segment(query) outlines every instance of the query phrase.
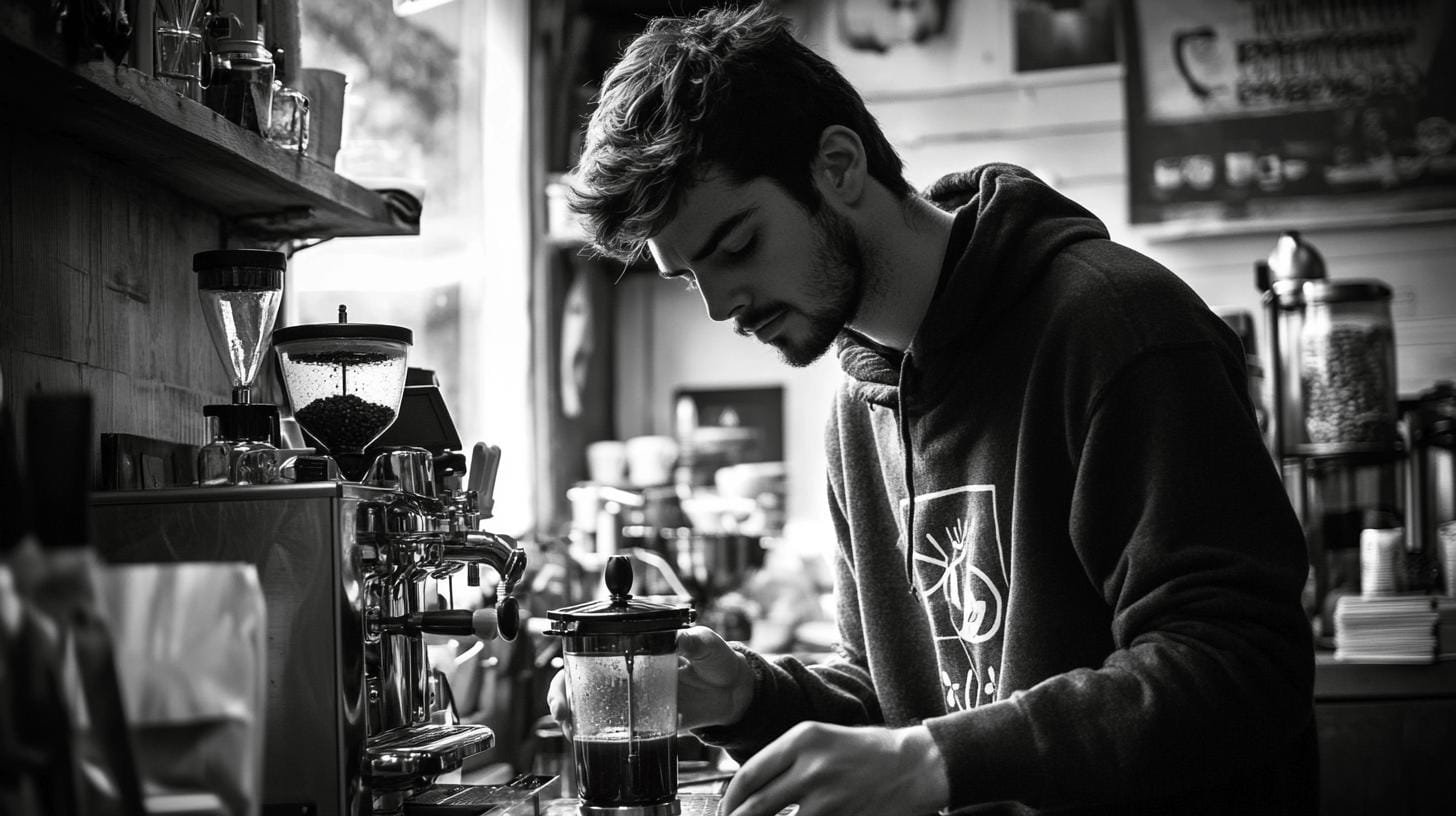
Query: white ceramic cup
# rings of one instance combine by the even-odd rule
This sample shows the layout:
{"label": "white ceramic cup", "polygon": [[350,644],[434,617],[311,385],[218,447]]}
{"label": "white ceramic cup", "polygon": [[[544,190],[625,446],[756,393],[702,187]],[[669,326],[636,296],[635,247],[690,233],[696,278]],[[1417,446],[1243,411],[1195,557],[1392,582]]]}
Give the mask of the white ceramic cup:
{"label": "white ceramic cup", "polygon": [[618,440],[601,440],[587,445],[586,452],[589,479],[595,483],[614,486],[620,486],[626,484],[628,469],[628,457],[626,444]]}
{"label": "white ceramic cup", "polygon": [[646,487],[667,484],[672,480],[673,469],[679,453],[677,441],[669,436],[650,435],[634,437],[626,441],[626,449],[628,465],[628,480],[631,485],[637,487]]}

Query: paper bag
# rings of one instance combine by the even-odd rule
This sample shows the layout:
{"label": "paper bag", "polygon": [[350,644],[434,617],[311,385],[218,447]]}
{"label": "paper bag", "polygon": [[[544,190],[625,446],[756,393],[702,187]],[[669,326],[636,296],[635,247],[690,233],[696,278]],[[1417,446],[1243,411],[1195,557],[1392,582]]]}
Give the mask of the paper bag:
{"label": "paper bag", "polygon": [[98,585],[99,603],[112,631],[124,709],[133,734],[140,774],[150,791],[209,792],[216,795],[232,816],[255,816],[260,812],[266,694],[266,639],[265,601],[252,563],[209,562],[117,565],[106,567]]}

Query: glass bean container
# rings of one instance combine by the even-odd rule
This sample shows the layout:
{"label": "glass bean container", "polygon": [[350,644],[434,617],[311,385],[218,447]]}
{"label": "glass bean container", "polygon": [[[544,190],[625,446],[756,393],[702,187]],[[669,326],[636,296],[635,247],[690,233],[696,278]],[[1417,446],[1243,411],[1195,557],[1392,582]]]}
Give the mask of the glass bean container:
{"label": "glass bean container", "polygon": [[1302,289],[1306,307],[1300,345],[1300,380],[1303,398],[1304,426],[1313,446],[1347,446],[1374,451],[1394,449],[1399,443],[1394,334],[1390,308],[1391,290],[1385,283],[1372,280],[1306,281]]}
{"label": "glass bean container", "polygon": [[413,334],[408,328],[375,324],[352,324],[342,321],[334,324],[311,324],[283,328],[272,332],[273,345],[279,357],[285,387],[297,423],[336,459],[343,455],[359,455],[396,420],[407,373],[407,355]]}

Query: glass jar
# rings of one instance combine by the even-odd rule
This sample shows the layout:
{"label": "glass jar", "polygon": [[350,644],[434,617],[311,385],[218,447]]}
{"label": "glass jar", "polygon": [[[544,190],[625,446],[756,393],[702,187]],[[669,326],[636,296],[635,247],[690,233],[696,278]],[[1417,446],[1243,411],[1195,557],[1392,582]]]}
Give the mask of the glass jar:
{"label": "glass jar", "polygon": [[1391,289],[1385,284],[1374,280],[1306,281],[1301,288],[1306,305],[1300,345],[1300,380],[1303,399],[1304,425],[1312,445],[1352,445],[1372,450],[1393,449],[1398,445],[1398,404],[1395,369],[1395,345],[1390,307]]}
{"label": "glass jar", "polygon": [[270,123],[266,135],[270,142],[282,148],[300,153],[306,152],[308,145],[308,134],[310,118],[309,101],[306,95],[275,80],[272,97],[272,106]]}
{"label": "glass jar", "polygon": [[259,40],[236,38],[217,39],[211,58],[210,70],[204,98],[208,106],[229,120],[259,135],[266,135],[270,128],[275,74],[275,67],[272,55]]}

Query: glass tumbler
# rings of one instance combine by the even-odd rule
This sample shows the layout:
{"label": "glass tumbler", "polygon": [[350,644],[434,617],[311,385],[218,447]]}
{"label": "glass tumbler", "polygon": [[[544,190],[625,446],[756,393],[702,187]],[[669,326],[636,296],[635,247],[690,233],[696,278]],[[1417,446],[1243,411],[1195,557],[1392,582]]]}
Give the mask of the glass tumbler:
{"label": "glass tumbler", "polygon": [[160,25],[154,32],[154,75],[182,96],[200,102],[202,98],[203,39],[200,32]]}

